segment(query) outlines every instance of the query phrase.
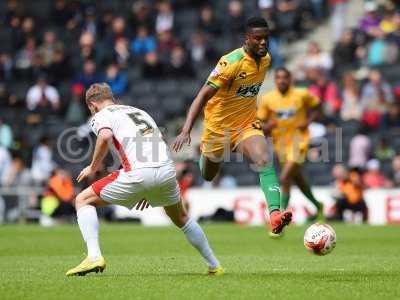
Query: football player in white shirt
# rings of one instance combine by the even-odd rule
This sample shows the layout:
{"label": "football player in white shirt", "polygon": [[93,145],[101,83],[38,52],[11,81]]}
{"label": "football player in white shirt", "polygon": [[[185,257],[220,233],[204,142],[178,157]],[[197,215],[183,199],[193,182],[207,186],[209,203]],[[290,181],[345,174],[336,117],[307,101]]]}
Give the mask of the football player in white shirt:
{"label": "football player in white shirt", "polygon": [[209,266],[208,274],[215,275],[223,274],[223,269],[210,247],[203,231],[196,221],[189,219],[180,199],[180,193],[176,178],[175,167],[168,153],[168,149],[154,120],[145,112],[134,107],[116,104],[109,86],[105,83],[98,83],[93,85],[86,91],[86,102],[93,116],[90,122],[93,130],[97,136],[96,144],[91,164],[82,170],[77,179],[79,182],[95,173],[108,152],[108,146],[112,143],[118,152],[123,169],[114,172],[104,178],[97,181],[77,195],[75,203],[76,207],[78,224],[87,246],[87,258],[80,264],[66,273],[67,276],[78,275],[84,275],[90,272],[103,272],[106,265],[99,246],[99,224],[95,206],[115,204],[125,206],[129,208],[144,208],[149,204],[154,207],[162,206],[173,223],[182,230],[190,244],[198,250]]}

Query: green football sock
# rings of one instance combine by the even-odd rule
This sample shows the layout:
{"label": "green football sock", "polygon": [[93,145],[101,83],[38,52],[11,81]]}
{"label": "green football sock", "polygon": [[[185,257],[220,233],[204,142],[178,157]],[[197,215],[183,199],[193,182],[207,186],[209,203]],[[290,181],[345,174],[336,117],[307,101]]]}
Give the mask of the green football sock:
{"label": "green football sock", "polygon": [[281,196],[281,202],[280,206],[281,210],[285,210],[287,209],[290,197],[290,194],[288,194],[282,193]]}
{"label": "green football sock", "polygon": [[316,200],[310,188],[308,187],[303,190],[304,195],[305,195],[310,201],[311,202],[318,208],[316,209],[319,209],[321,205],[319,201]]}
{"label": "green football sock", "polygon": [[202,177],[203,175],[204,161],[204,157],[201,153],[200,155],[199,162],[198,161],[199,165],[199,167]]}
{"label": "green football sock", "polygon": [[266,198],[268,204],[268,208],[270,213],[275,210],[280,210],[280,190],[279,181],[275,170],[273,166],[267,166],[263,168],[259,171],[260,182],[261,188]]}

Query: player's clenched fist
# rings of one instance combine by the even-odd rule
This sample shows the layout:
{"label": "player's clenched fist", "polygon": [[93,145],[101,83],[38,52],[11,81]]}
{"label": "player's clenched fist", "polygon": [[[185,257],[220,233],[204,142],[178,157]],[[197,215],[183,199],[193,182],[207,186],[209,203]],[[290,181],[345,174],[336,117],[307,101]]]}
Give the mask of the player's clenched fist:
{"label": "player's clenched fist", "polygon": [[191,141],[191,139],[190,134],[185,132],[181,132],[177,137],[174,142],[172,146],[172,148],[175,152],[179,152],[184,144],[190,145]]}
{"label": "player's clenched fist", "polygon": [[92,175],[96,172],[93,167],[89,165],[90,166],[85,167],[80,173],[77,178],[77,181],[80,182],[84,179]]}

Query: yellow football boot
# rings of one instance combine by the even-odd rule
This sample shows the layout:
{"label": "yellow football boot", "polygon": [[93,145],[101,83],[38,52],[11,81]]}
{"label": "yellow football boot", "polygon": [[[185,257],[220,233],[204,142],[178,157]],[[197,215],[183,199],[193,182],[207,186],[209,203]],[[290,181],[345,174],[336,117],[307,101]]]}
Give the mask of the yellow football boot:
{"label": "yellow football boot", "polygon": [[270,238],[275,239],[279,239],[283,237],[284,233],[284,231],[282,231],[279,233],[274,233],[271,231],[268,233]]}
{"label": "yellow football boot", "polygon": [[84,276],[88,273],[93,272],[99,273],[97,272],[103,272],[106,266],[106,264],[105,259],[101,256],[100,258],[96,259],[92,259],[88,257],[83,260],[78,266],[67,271],[66,276]]}
{"label": "yellow football boot", "polygon": [[221,266],[219,266],[215,268],[209,268],[208,273],[208,275],[216,276],[223,275],[225,272],[224,268]]}

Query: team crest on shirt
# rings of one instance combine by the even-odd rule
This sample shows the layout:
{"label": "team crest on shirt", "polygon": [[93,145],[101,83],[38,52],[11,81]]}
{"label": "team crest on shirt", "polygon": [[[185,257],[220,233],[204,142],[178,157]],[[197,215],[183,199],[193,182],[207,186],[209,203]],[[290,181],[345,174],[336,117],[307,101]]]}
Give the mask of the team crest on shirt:
{"label": "team crest on shirt", "polygon": [[221,74],[217,69],[215,69],[211,72],[210,77],[214,78],[218,78]]}

